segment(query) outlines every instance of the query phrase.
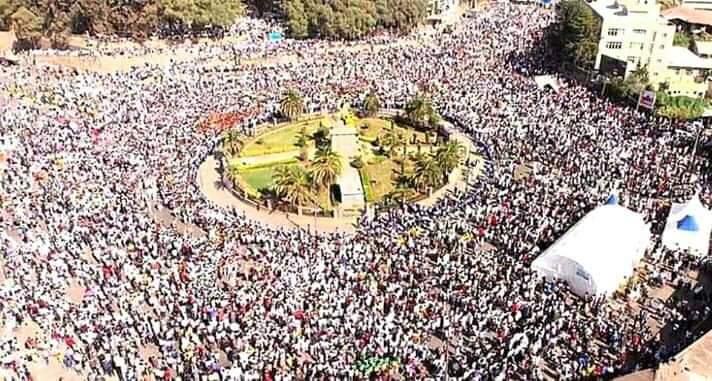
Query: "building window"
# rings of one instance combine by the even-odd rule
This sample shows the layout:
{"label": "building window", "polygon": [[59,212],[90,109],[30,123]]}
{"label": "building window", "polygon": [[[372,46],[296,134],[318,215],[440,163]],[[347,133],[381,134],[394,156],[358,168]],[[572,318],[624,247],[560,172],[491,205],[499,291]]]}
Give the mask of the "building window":
{"label": "building window", "polygon": [[616,28],[609,28],[608,31],[608,36],[616,36],[620,33],[622,33],[622,29]]}
{"label": "building window", "polygon": [[621,49],[622,47],[622,42],[607,42],[606,44],[606,48],[609,49]]}
{"label": "building window", "polygon": [[633,33],[636,34],[645,34],[646,32],[646,30],[644,29],[633,29]]}

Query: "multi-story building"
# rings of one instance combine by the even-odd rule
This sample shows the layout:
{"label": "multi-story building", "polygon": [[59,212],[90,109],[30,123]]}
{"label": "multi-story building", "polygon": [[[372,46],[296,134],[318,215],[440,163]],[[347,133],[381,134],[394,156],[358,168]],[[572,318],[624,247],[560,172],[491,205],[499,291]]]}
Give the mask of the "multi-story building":
{"label": "multi-story building", "polygon": [[[654,0],[598,0],[588,4],[599,18],[601,23],[601,33],[595,65],[596,69],[603,71],[616,71],[618,75],[626,75],[640,66],[646,66],[650,77],[654,78],[662,74],[667,68],[667,51],[672,45],[675,31],[675,27],[660,16],[660,9]],[[626,68],[624,72],[620,72],[622,68]]]}
{"label": "multi-story building", "polygon": [[712,67],[712,60],[700,56],[686,47],[674,46],[676,26],[661,15],[660,6],[653,0],[598,0],[587,3],[601,22],[600,39],[594,68],[605,74],[615,76],[626,76],[638,68],[647,67],[650,83],[658,89],[663,83],[669,94],[702,97],[706,95],[709,82],[706,74]]}

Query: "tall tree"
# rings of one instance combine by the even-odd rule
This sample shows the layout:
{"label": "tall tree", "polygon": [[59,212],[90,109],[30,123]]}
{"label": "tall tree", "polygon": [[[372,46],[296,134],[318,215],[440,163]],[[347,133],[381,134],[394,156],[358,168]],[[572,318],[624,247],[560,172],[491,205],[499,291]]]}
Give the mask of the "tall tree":
{"label": "tall tree", "polygon": [[25,6],[20,6],[10,17],[10,22],[11,28],[14,32],[18,41],[23,44],[26,44],[29,48],[36,48],[42,35],[43,21],[41,17],[34,13]]}
{"label": "tall tree", "polygon": [[448,175],[458,166],[463,159],[465,154],[465,147],[457,140],[451,139],[438,147],[435,154],[435,158],[441,171],[443,183],[447,182]]}
{"label": "tall tree", "polygon": [[342,159],[340,155],[331,149],[317,150],[314,158],[311,163],[309,172],[311,176],[313,183],[320,188],[328,188],[335,183],[337,178],[342,173]]}
{"label": "tall tree", "polygon": [[245,142],[244,138],[240,132],[234,129],[231,129],[224,135],[223,140],[223,145],[226,151],[229,155],[233,156],[237,155],[241,151],[244,146]]}
{"label": "tall tree", "polygon": [[600,21],[590,8],[581,0],[564,0],[559,3],[558,13],[559,21],[559,28],[558,32],[555,36],[556,40],[555,42],[564,54],[564,58],[582,67],[589,68],[593,67],[597,50],[598,42],[600,31]]}
{"label": "tall tree", "polygon": [[285,94],[280,104],[280,111],[283,116],[291,120],[297,119],[301,116],[304,111],[305,106],[304,101],[301,95],[294,89],[289,89]]}
{"label": "tall tree", "polygon": [[299,166],[295,165],[291,166],[281,166],[277,168],[273,177],[274,183],[274,189],[277,196],[294,206],[298,207],[301,212],[301,207],[310,204],[315,204],[312,189],[312,185],[309,179],[307,172]]}
{"label": "tall tree", "polygon": [[427,0],[284,0],[281,6],[286,17],[290,35],[295,38],[318,37],[330,39],[357,39],[381,29],[389,29],[400,32],[407,32],[419,24],[427,15]]}
{"label": "tall tree", "polygon": [[179,23],[195,28],[203,28],[208,26],[227,27],[233,24],[238,16],[244,13],[244,7],[239,1],[233,0],[160,0],[163,8],[164,16],[168,22]]}
{"label": "tall tree", "polygon": [[411,179],[414,186],[417,189],[421,192],[434,188],[441,184],[442,179],[441,174],[442,174],[440,164],[433,156],[423,154],[417,156],[415,160],[415,169]]}
{"label": "tall tree", "polygon": [[309,36],[309,22],[304,5],[302,0],[285,0],[283,3],[284,11],[287,21],[287,27],[290,34],[293,38],[305,38]]}
{"label": "tall tree", "polygon": [[408,102],[405,108],[406,116],[409,121],[414,124],[421,127],[434,127],[440,121],[440,117],[435,108],[430,97],[422,93],[418,93]]}

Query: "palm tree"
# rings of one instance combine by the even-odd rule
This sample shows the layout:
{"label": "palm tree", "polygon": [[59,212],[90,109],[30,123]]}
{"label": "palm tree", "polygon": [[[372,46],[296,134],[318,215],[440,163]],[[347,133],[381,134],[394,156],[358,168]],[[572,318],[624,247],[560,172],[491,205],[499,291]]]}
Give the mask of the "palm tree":
{"label": "palm tree", "polygon": [[241,150],[245,146],[245,141],[239,131],[232,129],[227,132],[223,138],[223,142],[224,152],[225,152],[232,156],[236,156]]}
{"label": "palm tree", "polygon": [[315,153],[315,157],[311,163],[309,172],[315,185],[322,188],[327,188],[336,182],[337,177],[342,173],[342,159],[340,155],[331,149],[325,149],[323,150],[319,150]]}
{"label": "palm tree", "polygon": [[463,159],[465,154],[465,147],[457,140],[451,139],[438,147],[435,153],[435,158],[441,171],[443,178],[443,183],[447,183],[447,178],[449,173],[456,168]]}
{"label": "palm tree", "polygon": [[439,123],[440,118],[434,107],[431,98],[421,93],[417,93],[408,103],[405,108],[407,120],[408,118],[412,124],[422,127],[432,127]]}
{"label": "palm tree", "polygon": [[309,179],[307,172],[299,166],[295,165],[291,166],[281,166],[277,168],[273,176],[275,193],[282,199],[297,207],[301,215],[301,207],[308,204],[314,204],[314,197],[311,189],[312,185]]}
{"label": "palm tree", "polygon": [[401,147],[403,148],[403,156],[405,157],[407,145],[407,142],[405,138],[402,133],[393,131],[394,130],[388,130],[382,137],[380,141],[381,147],[385,149],[387,148],[388,156],[398,148]]}
{"label": "palm tree", "polygon": [[442,181],[440,164],[432,155],[419,155],[415,160],[415,169],[411,179],[415,188],[422,192],[423,191],[429,188],[431,189],[439,185]]}
{"label": "palm tree", "polygon": [[373,116],[377,114],[381,107],[380,100],[374,92],[370,92],[365,98],[363,105],[363,111],[366,116]]}
{"label": "palm tree", "polygon": [[304,111],[305,107],[303,98],[297,91],[293,89],[289,89],[285,94],[284,98],[280,101],[280,110],[281,114],[291,120],[294,120],[300,117]]}

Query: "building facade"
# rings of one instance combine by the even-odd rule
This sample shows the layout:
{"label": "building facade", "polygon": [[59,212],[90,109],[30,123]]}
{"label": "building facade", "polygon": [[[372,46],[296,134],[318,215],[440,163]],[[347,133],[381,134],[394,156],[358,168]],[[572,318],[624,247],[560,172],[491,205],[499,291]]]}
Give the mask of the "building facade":
{"label": "building facade", "polygon": [[600,38],[594,69],[610,76],[627,76],[640,67],[647,67],[650,83],[657,89],[664,87],[669,95],[683,95],[693,97],[706,97],[709,83],[706,73],[712,68],[712,60],[698,56],[695,52],[687,48],[673,45],[676,29],[675,25],[661,15],[660,6],[653,0],[597,0],[587,4],[601,22]]}
{"label": "building facade", "polygon": [[660,9],[654,0],[645,1],[627,0],[599,0],[588,4],[599,18],[601,23],[601,33],[595,65],[596,70],[601,70],[601,64],[613,60],[619,61],[625,68],[625,72],[616,74],[625,76],[640,66],[646,66],[651,79],[663,74],[667,66],[666,59],[667,51],[672,45],[676,28],[660,16]]}

